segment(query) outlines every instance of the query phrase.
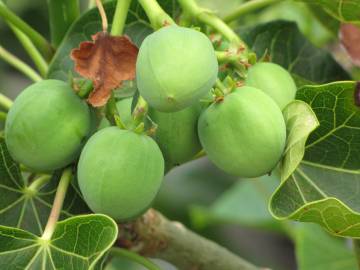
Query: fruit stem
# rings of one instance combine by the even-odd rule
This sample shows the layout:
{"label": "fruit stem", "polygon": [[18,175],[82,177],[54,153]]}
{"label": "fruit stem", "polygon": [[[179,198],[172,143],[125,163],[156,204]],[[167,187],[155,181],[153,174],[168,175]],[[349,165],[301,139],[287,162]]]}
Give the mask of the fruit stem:
{"label": "fruit stem", "polygon": [[40,33],[35,30],[24,21],[20,18],[14,13],[0,0],[0,17],[3,17],[6,21],[11,23],[26,35],[29,37],[29,38],[39,50],[45,57],[48,60],[50,60],[53,54],[53,49],[51,45]]}
{"label": "fruit stem", "polygon": [[133,0],[117,0],[117,3],[115,12],[114,17],[112,23],[111,35],[116,36],[122,35],[123,32],[125,27],[127,15],[129,10],[130,5],[132,1]]}
{"label": "fruit stem", "polygon": [[237,19],[243,15],[264,7],[265,7],[271,4],[280,2],[282,0],[251,0],[253,1],[246,2],[233,11],[229,14],[224,17],[223,20],[227,23],[228,23]]}
{"label": "fruit stem", "polygon": [[8,111],[12,105],[13,103],[13,101],[11,99],[0,93],[0,107],[1,107]]}
{"label": "fruit stem", "polygon": [[244,52],[247,51],[247,46],[233,30],[223,21],[212,12],[202,8],[198,6],[195,0],[178,0],[179,4],[183,7],[184,13],[188,13],[194,18],[211,27],[220,33],[233,44],[237,45],[237,47],[242,49]]}
{"label": "fruit stem", "polygon": [[44,231],[41,237],[41,239],[46,240],[50,240],[56,227],[56,224],[59,218],[62,208],[63,203],[65,198],[68,187],[72,178],[72,168],[68,168],[63,171],[63,172],[58,185],[55,197],[51,211]]}
{"label": "fruit stem", "polygon": [[139,96],[138,100],[133,112],[133,118],[135,122],[135,125],[137,125],[141,123],[144,119],[147,114],[148,110],[148,105],[144,98],[141,96]]}
{"label": "fruit stem", "polygon": [[30,184],[27,189],[32,191],[36,192],[47,183],[51,180],[52,176],[47,174],[42,174],[44,175],[41,175]]}
{"label": "fruit stem", "polygon": [[7,116],[7,113],[5,112],[0,111],[0,121],[5,121]]}
{"label": "fruit stem", "polygon": [[17,38],[20,42],[27,53],[30,57],[37,68],[42,77],[45,77],[47,73],[48,69],[48,65],[46,61],[37,49],[33,43],[28,37],[27,35],[26,35],[16,27],[13,24],[9,23],[10,28],[12,29]]}
{"label": "fruit stem", "polygon": [[139,4],[141,5],[150,21],[151,26],[156,30],[160,28],[168,25],[175,24],[174,20],[166,13],[158,3],[156,0],[138,0]]}
{"label": "fruit stem", "polygon": [[113,92],[106,106],[106,117],[112,125],[118,126],[121,129],[126,129],[126,127],[121,118],[116,106],[116,101],[114,97]]}
{"label": "fruit stem", "polygon": [[102,28],[103,32],[107,32],[108,26],[108,22],[107,18],[106,13],[102,4],[101,0],[96,0],[96,4],[101,18],[102,24]]}
{"label": "fruit stem", "polygon": [[86,80],[86,79],[78,83],[73,81],[73,87],[76,89],[78,89],[77,93],[79,97],[83,99],[88,97],[88,96],[93,89],[93,84],[91,80]]}
{"label": "fruit stem", "polygon": [[108,255],[113,256],[118,256],[126,258],[130,260],[138,263],[145,267],[149,270],[161,270],[156,264],[149,260],[144,257],[141,256],[136,253],[132,252],[122,248],[112,247],[109,252],[110,254]]}
{"label": "fruit stem", "polygon": [[1,46],[0,47],[0,58],[1,58],[21,72],[29,78],[35,82],[41,81],[42,79],[40,75],[28,65],[24,62],[15,56]]}

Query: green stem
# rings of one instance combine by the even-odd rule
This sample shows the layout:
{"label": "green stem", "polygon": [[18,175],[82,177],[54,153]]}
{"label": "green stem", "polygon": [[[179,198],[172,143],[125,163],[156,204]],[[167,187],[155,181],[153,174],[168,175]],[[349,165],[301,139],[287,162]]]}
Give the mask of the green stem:
{"label": "green stem", "polygon": [[42,188],[40,187],[42,187],[51,180],[52,176],[47,174],[45,174],[40,176],[31,183],[27,189],[32,191],[35,192],[36,192]]}
{"label": "green stem", "polygon": [[79,17],[80,13],[80,8],[78,0],[47,0],[48,4],[49,16],[50,28],[52,44],[56,47],[60,44],[64,37],[67,31],[74,21]]}
{"label": "green stem", "polygon": [[40,81],[42,80],[41,76],[28,65],[24,62],[6,50],[1,46],[0,47],[0,58],[1,58],[8,63],[21,72],[29,78],[35,82]]}
{"label": "green stem", "polygon": [[353,249],[357,260],[358,268],[359,270],[360,268],[360,240],[358,239],[353,239]]}
{"label": "green stem", "polygon": [[126,129],[126,127],[122,121],[116,105],[116,101],[114,97],[113,92],[109,100],[106,105],[106,117],[108,120],[112,125],[115,125],[121,129]]}
{"label": "green stem", "polygon": [[139,96],[139,98],[133,112],[133,116],[135,124],[136,125],[140,124],[144,119],[148,111],[148,104],[142,96]]}
{"label": "green stem", "polygon": [[125,249],[114,247],[113,246],[110,250],[110,256],[118,256],[126,258],[130,260],[138,263],[145,267],[149,270],[161,270],[158,266],[149,260],[141,256],[136,253],[129,251]]}
{"label": "green stem", "polygon": [[245,3],[241,5],[236,9],[222,19],[227,23],[235,20],[245,14],[267,6],[271,4],[279,2],[283,0],[254,0],[246,2]]}
{"label": "green stem", "polygon": [[83,98],[84,99],[88,97],[90,93],[93,89],[93,84],[91,80],[84,79],[80,79],[82,80],[78,82],[75,82],[77,90],[78,89],[79,89],[77,93],[79,97]]}
{"label": "green stem", "polygon": [[242,60],[241,54],[233,53],[226,51],[216,51],[216,55],[219,63],[234,63]]}
{"label": "green stem", "polygon": [[138,0],[138,1],[144,10],[151,24],[151,25],[154,29],[158,29],[164,26],[171,24],[175,24],[174,20],[166,13],[158,3],[156,0]]}
{"label": "green stem", "polygon": [[0,121],[5,121],[7,116],[7,113],[5,112],[0,111]]}
{"label": "green stem", "polygon": [[181,5],[183,9],[185,14],[187,13],[194,18],[211,27],[217,31],[221,34],[227,39],[234,44],[242,48],[246,49],[247,47],[246,45],[234,31],[223,21],[214,14],[198,6],[195,0],[178,0],[179,4]]}
{"label": "green stem", "polygon": [[9,110],[13,103],[13,101],[4,95],[0,93],[0,107],[4,108],[5,110]]}
{"label": "green stem", "polygon": [[117,3],[115,12],[112,24],[111,35],[115,36],[120,35],[122,35],[126,22],[126,20],[130,5],[132,1],[133,0],[117,0]]}
{"label": "green stem", "polygon": [[71,168],[66,168],[63,172],[58,185],[55,197],[53,204],[47,223],[43,234],[40,239],[46,240],[50,240],[56,227],[56,224],[59,218],[62,208],[63,203],[65,198],[68,187],[72,178],[72,172]]}
{"label": "green stem", "polygon": [[34,63],[42,77],[45,77],[47,73],[48,69],[48,64],[29,38],[21,31],[13,25],[10,22],[9,25],[20,42]]}
{"label": "green stem", "polygon": [[53,54],[53,49],[50,44],[40,33],[35,30],[24,21],[20,18],[14,13],[0,0],[0,17],[2,17],[7,21],[11,23],[20,30],[26,35],[27,35],[34,44],[45,57],[48,60],[50,60]]}

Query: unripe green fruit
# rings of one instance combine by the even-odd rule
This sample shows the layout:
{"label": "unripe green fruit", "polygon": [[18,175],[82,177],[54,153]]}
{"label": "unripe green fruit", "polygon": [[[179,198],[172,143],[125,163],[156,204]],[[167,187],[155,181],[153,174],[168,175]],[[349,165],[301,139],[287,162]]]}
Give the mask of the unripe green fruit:
{"label": "unripe green fruit", "polygon": [[217,77],[218,69],[217,59],[212,45],[207,36],[198,31],[182,27],[174,26],[167,26],[155,32],[147,37],[141,45],[137,60],[136,69],[136,73],[137,85],[140,93],[149,104],[152,107],[159,111],[168,112],[172,112],[181,110],[195,103],[211,89]]}
{"label": "unripe green fruit", "polygon": [[286,136],[286,129],[283,117],[279,108],[274,101],[260,90],[250,87],[245,86],[237,89],[233,92],[225,97],[223,101],[213,104],[203,112],[200,117],[198,127],[200,140],[210,160],[221,169],[230,174],[245,177],[257,177],[268,173],[273,169],[280,159],[285,146]]}
{"label": "unripe green fruit", "polygon": [[118,221],[124,221],[133,218],[142,213],[148,208],[155,197],[159,189],[162,182],[164,171],[164,160],[159,148],[153,139],[147,136],[138,134],[127,130],[122,130],[117,127],[109,127],[99,131],[92,136],[86,144],[81,154],[78,166],[78,179],[80,188],[85,200],[89,206],[94,212],[106,214]]}
{"label": "unripe green fruit", "polygon": [[[133,121],[131,113],[132,99],[133,98],[126,98],[116,102],[116,106],[120,116],[123,123],[127,128],[132,127]],[[98,129],[102,129],[110,126],[110,124],[108,120],[104,117],[101,121]]]}
{"label": "unripe green fruit", "polygon": [[177,112],[169,113],[160,112],[150,108],[149,114],[151,118],[158,126],[154,137],[160,148],[164,156],[167,169],[177,166],[192,159],[202,148],[197,135],[197,124],[201,109],[200,103],[196,104],[183,110]]}
{"label": "unripe green fruit", "polygon": [[281,110],[290,102],[295,99],[297,88],[295,83],[288,71],[283,68],[279,65],[272,63],[257,63],[249,69],[245,84],[262,90],[267,94],[277,103]]}
{"label": "unripe green fruit", "polygon": [[64,167],[76,159],[81,149],[83,143],[86,139],[91,129],[91,122],[90,111],[86,103],[79,98],[68,84],[62,81],[52,80],[45,80],[34,84],[27,88],[18,96],[10,110],[7,117],[5,131],[5,138],[7,146],[12,157],[17,161],[32,169],[39,171],[50,171]]}

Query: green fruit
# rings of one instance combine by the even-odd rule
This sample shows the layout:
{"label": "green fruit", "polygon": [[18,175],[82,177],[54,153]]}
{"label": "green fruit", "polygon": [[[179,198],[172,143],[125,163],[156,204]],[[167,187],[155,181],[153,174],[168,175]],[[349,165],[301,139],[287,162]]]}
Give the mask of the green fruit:
{"label": "green fruit", "polygon": [[[131,113],[132,99],[133,98],[127,98],[117,101],[116,106],[120,116],[123,123],[127,128],[132,127],[133,121]],[[104,117],[101,121],[98,129],[102,129],[110,126],[110,124],[108,120]]]}
{"label": "green fruit", "polygon": [[168,112],[178,111],[194,104],[211,89],[217,77],[218,69],[218,65],[216,56],[210,40],[202,33],[198,31],[182,27],[174,26],[169,26],[161,29],[148,36],[141,45],[136,66],[137,85],[140,93],[149,104],[152,107],[159,111]]}
{"label": "green fruit", "polygon": [[91,120],[90,111],[87,105],[78,97],[67,83],[55,80],[45,80],[34,84],[24,90],[16,99],[8,114],[5,130],[5,140],[10,153],[14,159],[28,167],[38,171],[50,171],[64,167],[76,159],[81,149],[83,143],[89,134],[91,129]]}
{"label": "green fruit", "polygon": [[153,109],[150,109],[149,113],[150,117],[158,126],[155,135],[155,139],[159,146],[164,156],[167,169],[177,166],[192,159],[202,148],[197,135],[197,124],[201,109],[200,103],[196,104],[183,110],[177,112],[169,113],[160,112]]}
{"label": "green fruit", "polygon": [[295,83],[289,72],[280,66],[276,64],[272,63],[257,63],[249,69],[247,77],[245,83],[247,86],[251,86],[260,89],[270,96],[277,103],[281,110],[290,102],[295,99],[297,88]]}
{"label": "green fruit", "polygon": [[204,111],[200,117],[198,127],[200,140],[210,160],[221,169],[227,173],[243,177],[255,177],[263,175],[270,172],[276,165],[280,159],[285,146],[286,136],[286,129],[282,114],[275,102],[260,90],[250,87],[245,86],[237,89],[233,92],[225,97],[223,101],[212,105]]}
{"label": "green fruit", "polygon": [[106,214],[118,221],[124,221],[133,218],[142,213],[148,208],[155,197],[160,187],[163,178],[164,170],[164,160],[160,150],[154,140],[147,136],[138,134],[127,130],[122,130],[117,127],[109,127],[99,131],[92,136],[86,144],[81,154],[78,166],[78,179],[80,188],[85,200],[89,206],[94,212]]}

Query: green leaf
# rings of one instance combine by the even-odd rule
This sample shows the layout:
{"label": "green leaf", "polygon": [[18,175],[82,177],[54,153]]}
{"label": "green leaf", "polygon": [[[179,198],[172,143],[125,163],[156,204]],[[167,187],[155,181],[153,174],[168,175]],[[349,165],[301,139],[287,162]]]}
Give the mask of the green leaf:
{"label": "green leaf", "polygon": [[295,251],[299,270],[334,270],[357,269],[357,263],[352,250],[347,247],[345,241],[341,239],[333,237],[317,226],[312,224],[299,224],[295,230]]}
{"label": "green leaf", "polygon": [[74,217],[58,222],[51,240],[44,240],[37,236],[29,232],[20,229],[4,226],[0,226],[0,269],[8,270],[17,269],[52,270],[50,269],[77,270],[83,270],[94,269],[95,265],[108,249],[112,246],[116,239],[118,230],[117,225],[112,219],[104,215],[94,214]]}
{"label": "green leaf", "polygon": [[279,219],[291,219],[300,221],[317,223],[333,234],[339,236],[360,237],[360,188],[360,171],[359,167],[360,161],[360,108],[356,106],[354,100],[355,82],[339,82],[320,86],[305,86],[298,91],[297,98],[310,104],[320,123],[320,127],[313,132],[307,141],[304,158],[291,177],[283,181],[272,197],[270,204],[270,208],[274,216]]}
{"label": "green leaf", "polygon": [[[339,64],[337,64],[330,54],[324,50],[318,48],[311,44],[300,32],[296,24],[292,22],[282,21],[275,21],[267,24],[261,24],[252,28],[237,31],[244,40],[256,54],[259,58],[266,53],[270,54],[271,61],[280,65],[287,69],[297,80],[298,85],[309,84],[307,81],[319,84],[335,81],[351,79],[346,72]],[[298,79],[303,77],[303,81]]]}
{"label": "green leaf", "polygon": [[313,5],[321,6],[324,10],[334,17],[340,21],[345,22],[359,23],[360,21],[360,12],[359,14],[360,6],[360,1],[356,0],[296,0],[299,1],[304,2]]}
{"label": "green leaf", "polygon": [[[102,31],[101,19],[97,8],[94,8],[83,14],[72,26],[69,30],[63,41],[59,47],[50,65],[47,77],[53,79],[68,80],[69,73],[74,73],[75,76],[73,61],[70,58],[71,49],[78,47],[81,42],[91,40],[91,36],[100,31]],[[132,1],[126,23],[125,34],[129,36],[134,43],[138,46],[142,43],[143,39],[153,31],[144,12],[141,7],[138,1]],[[159,2],[165,11],[174,16],[179,13],[179,8],[175,1],[169,0],[163,0]],[[116,5],[116,1],[111,1],[103,5],[110,23],[113,19]],[[109,24],[109,29],[112,27]]]}
{"label": "green leaf", "polygon": [[303,101],[295,100],[286,106],[283,111],[284,119],[286,123],[287,133],[287,139],[286,148],[284,152],[284,157],[281,163],[281,181],[287,180],[297,167],[303,158],[305,151],[305,144],[308,137],[312,131],[316,129],[319,125],[318,121],[315,114],[309,105]]}
{"label": "green leaf", "polygon": [[[16,227],[24,229],[34,233],[41,234],[46,222],[51,209],[57,186],[60,173],[55,173],[50,182],[43,186],[36,192],[29,192],[27,189],[31,183],[28,179],[22,176],[19,166],[11,157],[7,149],[4,138],[0,135],[0,212],[0,224],[3,225]],[[81,198],[77,187],[76,182],[72,181],[72,185],[69,187],[62,212],[61,218],[69,217],[73,214],[76,214],[89,212],[88,208]]]}
{"label": "green leaf", "polygon": [[267,206],[271,195],[278,185],[280,179],[275,175],[263,176],[257,179],[243,179],[239,180],[219,197],[213,204],[208,207],[202,206],[193,206],[190,210],[191,220],[194,226],[198,228],[202,228],[206,226],[217,224],[237,224],[245,226],[257,227],[271,229],[279,229],[279,223],[272,218],[268,210]]}

